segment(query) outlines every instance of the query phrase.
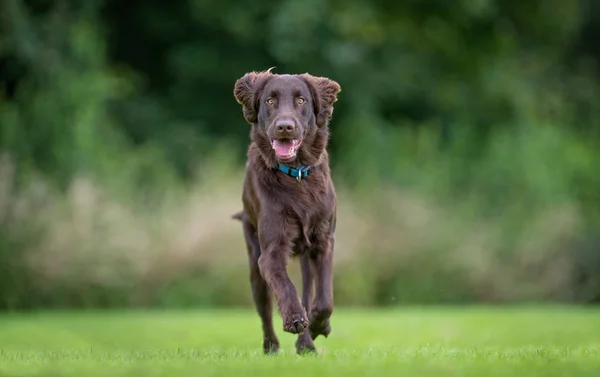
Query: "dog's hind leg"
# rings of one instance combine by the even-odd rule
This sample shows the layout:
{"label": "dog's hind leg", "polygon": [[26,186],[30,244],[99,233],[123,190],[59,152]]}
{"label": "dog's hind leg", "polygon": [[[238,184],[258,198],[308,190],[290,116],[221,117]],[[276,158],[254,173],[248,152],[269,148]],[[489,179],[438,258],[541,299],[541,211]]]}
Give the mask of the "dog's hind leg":
{"label": "dog's hind leg", "polygon": [[249,260],[251,289],[254,302],[262,323],[263,337],[263,349],[266,354],[276,353],[279,349],[279,342],[275,334],[273,325],[272,300],[270,289],[260,272],[258,261],[261,253],[256,230],[248,221],[243,220],[244,237],[246,242]]}

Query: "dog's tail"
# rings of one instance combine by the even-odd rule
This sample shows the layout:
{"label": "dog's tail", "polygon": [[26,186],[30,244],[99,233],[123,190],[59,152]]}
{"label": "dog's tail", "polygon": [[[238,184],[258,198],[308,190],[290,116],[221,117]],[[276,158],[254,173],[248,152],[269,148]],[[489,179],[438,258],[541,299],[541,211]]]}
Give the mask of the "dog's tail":
{"label": "dog's tail", "polygon": [[244,211],[240,211],[232,215],[232,219],[236,219],[237,220],[242,221],[245,215],[245,213]]}

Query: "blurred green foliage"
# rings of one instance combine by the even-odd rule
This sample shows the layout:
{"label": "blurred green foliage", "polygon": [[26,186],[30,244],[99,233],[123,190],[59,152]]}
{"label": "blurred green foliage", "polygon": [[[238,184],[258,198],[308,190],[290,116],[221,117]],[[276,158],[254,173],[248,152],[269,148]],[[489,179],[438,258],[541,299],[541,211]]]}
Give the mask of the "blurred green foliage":
{"label": "blurred green foliage", "polygon": [[[3,0],[0,11],[0,149],[15,171],[2,177],[0,217],[0,306],[81,305],[130,304],[130,283],[82,286],[79,278],[61,280],[54,288],[31,295],[38,272],[26,263],[50,230],[59,205],[48,212],[48,197],[68,199],[75,179],[89,176],[111,198],[132,208],[138,219],[154,219],[156,202],[166,207],[199,185],[214,185],[202,192],[209,196],[221,190],[218,178],[243,167],[249,130],[232,95],[233,83],[246,72],[276,66],[275,72],[309,73],[330,77],[342,85],[332,124],[331,155],[335,178],[361,210],[372,215],[376,230],[363,247],[376,247],[382,259],[366,256],[340,269],[340,281],[354,288],[341,288],[342,303],[382,304],[391,300],[425,302],[512,299],[561,299],[592,301],[600,299],[600,174],[600,115],[598,74],[600,6],[592,0],[534,0],[523,2],[497,0],[317,1],[172,0],[166,3],[157,0],[120,2],[115,0]],[[524,294],[490,294],[493,289],[481,283],[493,279],[491,272],[464,282],[465,270],[447,268],[446,248],[464,244],[464,231],[488,223],[496,235],[477,252],[507,266],[518,266]],[[372,195],[390,188],[428,198],[442,214],[431,233],[436,245],[408,246],[392,242],[403,223],[386,196]],[[210,267],[171,278],[172,297],[157,288],[145,302],[181,305],[185,302],[243,303],[237,292],[222,293],[201,281],[214,281],[215,269]],[[567,271],[560,295],[534,288]],[[408,260],[398,257],[400,248],[408,247],[423,260]],[[558,259],[565,258],[559,273],[544,264]],[[246,281],[244,266],[227,275]],[[532,266],[521,260],[540,252]],[[527,284],[527,277],[550,276]],[[540,218],[552,223],[535,229]],[[104,250],[100,236],[95,247]]]}

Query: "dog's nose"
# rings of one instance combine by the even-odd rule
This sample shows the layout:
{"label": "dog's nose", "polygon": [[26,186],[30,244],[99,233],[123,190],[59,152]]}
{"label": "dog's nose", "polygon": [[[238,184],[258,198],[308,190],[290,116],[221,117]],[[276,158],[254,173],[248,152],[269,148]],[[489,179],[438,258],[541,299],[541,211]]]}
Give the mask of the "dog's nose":
{"label": "dog's nose", "polygon": [[290,133],[294,130],[295,126],[294,122],[291,120],[278,120],[275,125],[276,125],[277,130],[280,134],[285,132]]}

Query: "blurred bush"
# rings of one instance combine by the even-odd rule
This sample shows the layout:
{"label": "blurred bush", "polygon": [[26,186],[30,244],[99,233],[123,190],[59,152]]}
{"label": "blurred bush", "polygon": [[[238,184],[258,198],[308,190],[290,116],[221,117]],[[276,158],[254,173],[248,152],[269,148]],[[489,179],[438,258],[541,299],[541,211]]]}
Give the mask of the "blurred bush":
{"label": "blurred bush", "polygon": [[232,94],[233,82],[247,71],[276,67],[275,72],[310,73],[331,77],[343,86],[332,124],[331,161],[341,200],[335,276],[336,302],[348,305],[392,305],[401,303],[559,301],[591,302],[600,300],[600,179],[596,167],[600,163],[598,49],[600,6],[591,0],[509,2],[500,0],[422,1],[269,1],[211,0],[133,1],[99,0],[5,0],[0,6],[0,153],[0,308],[141,306],[250,305],[247,265],[240,226],[229,217],[240,208],[241,180],[249,129]]}

